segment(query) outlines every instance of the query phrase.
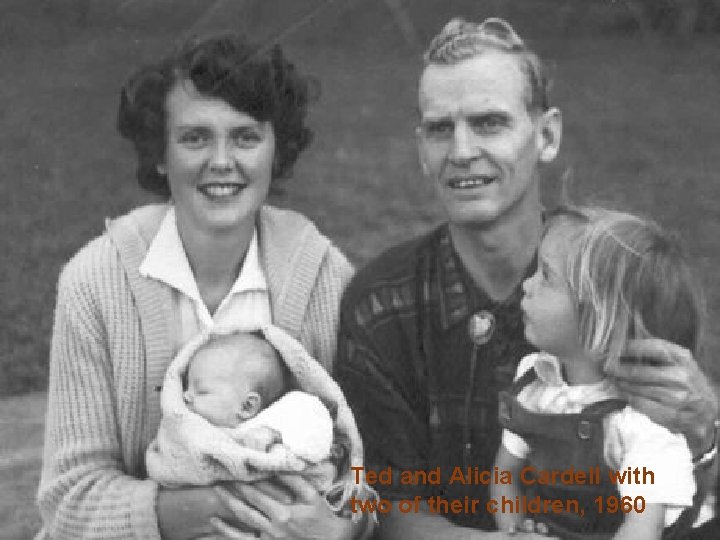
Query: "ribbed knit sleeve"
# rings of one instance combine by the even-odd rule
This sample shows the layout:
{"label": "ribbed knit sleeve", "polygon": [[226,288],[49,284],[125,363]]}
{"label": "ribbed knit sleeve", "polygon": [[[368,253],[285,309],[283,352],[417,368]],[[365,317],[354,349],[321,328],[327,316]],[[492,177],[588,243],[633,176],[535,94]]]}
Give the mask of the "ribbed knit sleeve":
{"label": "ribbed knit sleeve", "polygon": [[331,245],[327,251],[321,266],[311,294],[301,330],[301,341],[305,344],[310,344],[309,351],[331,374],[337,350],[337,335],[339,320],[339,312],[341,297],[354,272],[353,267],[344,255],[335,247]]}
{"label": "ribbed knit sleeve", "polygon": [[[105,236],[86,246],[63,270],[59,282],[51,351],[44,457],[38,500],[46,535],[54,539],[160,539],[154,505],[158,486],[152,481],[131,477],[128,468],[133,466],[128,450],[136,441],[120,440],[123,429],[123,415],[138,416],[138,410],[118,410],[126,400],[118,399],[126,386],[118,383],[117,365],[113,365],[108,336],[119,321],[135,320],[132,301],[116,254]],[[138,380],[140,373],[122,380]]]}

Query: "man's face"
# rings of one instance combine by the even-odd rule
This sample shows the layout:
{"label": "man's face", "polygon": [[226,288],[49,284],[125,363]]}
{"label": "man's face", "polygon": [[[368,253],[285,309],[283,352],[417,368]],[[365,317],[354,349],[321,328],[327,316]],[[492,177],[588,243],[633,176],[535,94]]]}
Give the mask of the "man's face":
{"label": "man's face", "polygon": [[[424,172],[434,183],[451,222],[458,224],[489,224],[517,207],[536,209],[539,202],[537,179],[538,162],[554,159],[559,141],[559,131],[556,140],[547,130],[548,118],[552,117],[559,129],[559,112],[554,109],[545,114],[530,115],[526,102],[528,83],[516,56],[497,51],[488,51],[479,56],[449,65],[428,65],[421,78],[419,93],[421,124],[418,133],[420,157]],[[556,146],[548,150],[548,141]]]}

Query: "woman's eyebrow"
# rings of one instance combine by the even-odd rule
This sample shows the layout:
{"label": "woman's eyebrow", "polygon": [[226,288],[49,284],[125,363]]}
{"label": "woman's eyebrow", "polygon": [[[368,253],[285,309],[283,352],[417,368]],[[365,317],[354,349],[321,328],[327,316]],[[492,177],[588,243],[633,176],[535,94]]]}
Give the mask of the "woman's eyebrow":
{"label": "woman's eyebrow", "polygon": [[181,130],[210,130],[209,126],[205,125],[201,122],[184,122],[170,127]]}

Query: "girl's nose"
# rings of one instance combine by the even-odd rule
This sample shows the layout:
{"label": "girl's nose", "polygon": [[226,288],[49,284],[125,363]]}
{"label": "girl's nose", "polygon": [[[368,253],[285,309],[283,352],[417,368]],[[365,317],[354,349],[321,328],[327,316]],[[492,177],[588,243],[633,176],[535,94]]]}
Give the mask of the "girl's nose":
{"label": "girl's nose", "polygon": [[522,284],[522,290],[525,295],[529,295],[532,283],[533,277],[534,279],[534,273],[533,276],[531,276],[525,279]]}

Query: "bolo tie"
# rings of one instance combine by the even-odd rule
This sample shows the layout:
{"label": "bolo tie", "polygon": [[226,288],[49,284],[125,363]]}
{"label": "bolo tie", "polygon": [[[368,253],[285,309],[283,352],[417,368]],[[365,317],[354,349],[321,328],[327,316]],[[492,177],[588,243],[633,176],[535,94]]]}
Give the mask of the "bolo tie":
{"label": "bolo tie", "polygon": [[496,325],[496,319],[492,312],[486,310],[482,310],[473,314],[468,321],[468,335],[473,345],[471,356],[469,377],[465,397],[463,432],[463,456],[465,465],[469,467],[472,450],[472,443],[470,437],[470,410],[478,356],[479,348],[489,342],[493,335]]}

